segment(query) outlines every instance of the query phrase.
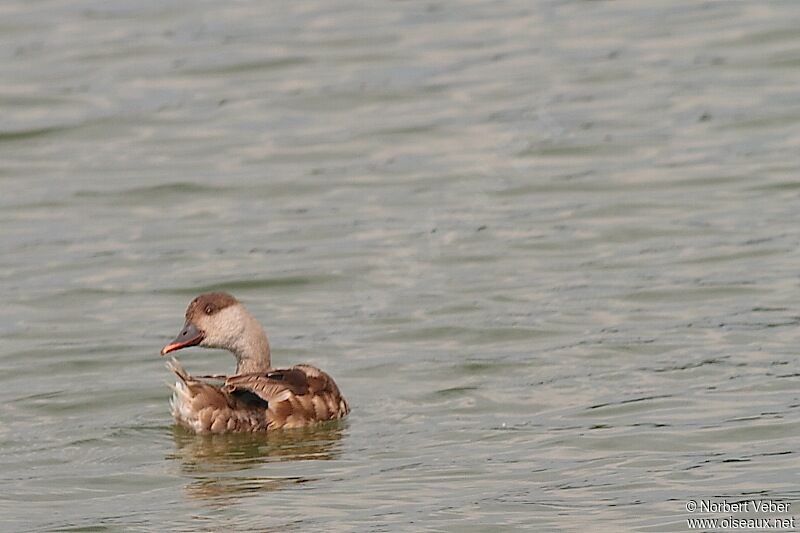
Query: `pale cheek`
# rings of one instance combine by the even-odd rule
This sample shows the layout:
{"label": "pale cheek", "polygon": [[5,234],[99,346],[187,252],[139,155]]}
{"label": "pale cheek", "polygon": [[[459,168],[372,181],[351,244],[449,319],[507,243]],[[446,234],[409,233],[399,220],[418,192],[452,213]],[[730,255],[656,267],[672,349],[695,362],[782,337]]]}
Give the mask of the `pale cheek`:
{"label": "pale cheek", "polygon": [[205,338],[201,344],[206,347],[213,348],[228,349],[231,345],[231,341],[228,336],[223,333],[218,332],[213,334],[206,334]]}
{"label": "pale cheek", "polygon": [[205,344],[207,347],[214,348],[219,348],[221,344],[220,339],[215,336],[210,336],[205,339]]}
{"label": "pale cheek", "polygon": [[224,341],[220,337],[216,332],[212,333],[208,329],[204,329],[204,338],[200,345],[206,347],[215,348],[219,347],[221,342]]}

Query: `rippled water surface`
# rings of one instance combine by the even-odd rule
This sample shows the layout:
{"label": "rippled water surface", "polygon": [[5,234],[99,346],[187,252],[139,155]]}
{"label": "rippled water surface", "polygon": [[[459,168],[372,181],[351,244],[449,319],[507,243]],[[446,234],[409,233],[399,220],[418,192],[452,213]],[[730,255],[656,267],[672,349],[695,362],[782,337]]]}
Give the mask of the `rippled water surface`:
{"label": "rippled water surface", "polygon": [[[317,530],[325,531],[686,530],[686,499],[798,501],[800,262],[800,4],[793,2],[598,1],[416,2],[7,1],[0,5],[0,357],[0,527],[8,531]],[[178,331],[187,302],[211,288],[233,292],[267,325],[276,365],[313,362],[334,375],[354,408],[348,420],[303,431],[197,437],[173,428],[168,412],[169,376],[157,351]],[[230,372],[234,360],[225,353],[193,349],[180,354],[193,373]]]}

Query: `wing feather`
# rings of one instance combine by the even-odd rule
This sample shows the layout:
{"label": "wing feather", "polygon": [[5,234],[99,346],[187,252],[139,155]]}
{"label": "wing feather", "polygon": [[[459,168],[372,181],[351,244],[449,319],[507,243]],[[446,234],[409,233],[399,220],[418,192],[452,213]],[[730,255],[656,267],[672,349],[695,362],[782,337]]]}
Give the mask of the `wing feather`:
{"label": "wing feather", "polygon": [[344,417],[349,411],[349,407],[341,395],[338,388],[332,378],[317,368],[309,365],[298,365],[288,369],[278,369],[263,373],[257,373],[229,376],[225,382],[224,389],[231,393],[238,390],[246,390],[255,394],[267,402],[271,427],[294,427],[306,425],[312,422]]}

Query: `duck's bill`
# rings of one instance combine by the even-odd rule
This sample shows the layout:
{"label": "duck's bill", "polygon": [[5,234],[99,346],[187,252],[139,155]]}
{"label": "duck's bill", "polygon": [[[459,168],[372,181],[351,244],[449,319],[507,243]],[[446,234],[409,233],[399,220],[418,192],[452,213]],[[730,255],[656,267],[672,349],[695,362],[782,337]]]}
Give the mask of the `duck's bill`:
{"label": "duck's bill", "polygon": [[163,356],[169,353],[188,347],[197,345],[203,340],[203,333],[192,324],[187,321],[178,336],[161,350],[161,355]]}

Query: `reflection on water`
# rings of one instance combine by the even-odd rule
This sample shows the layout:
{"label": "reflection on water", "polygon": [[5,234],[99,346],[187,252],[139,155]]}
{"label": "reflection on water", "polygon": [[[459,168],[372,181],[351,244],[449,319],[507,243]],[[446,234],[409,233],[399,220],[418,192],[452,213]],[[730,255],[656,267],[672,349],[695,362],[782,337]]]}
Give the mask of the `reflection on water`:
{"label": "reflection on water", "polygon": [[192,498],[215,500],[281,489],[286,486],[308,482],[311,478],[299,476],[268,476],[259,467],[272,462],[322,460],[336,459],[340,454],[340,442],[346,422],[338,420],[312,427],[260,433],[235,433],[215,435],[196,435],[176,425],[172,430],[176,448],[166,459],[179,461],[182,474],[192,480],[185,488],[187,495]]}
{"label": "reflection on water", "polygon": [[215,435],[196,435],[178,426],[173,427],[173,436],[178,450],[169,458],[181,460],[185,471],[189,473],[199,471],[240,469],[274,461],[319,460],[331,460],[339,455],[338,445],[346,422],[338,420],[308,428],[290,429],[259,433],[230,433]]}
{"label": "reflection on water", "polygon": [[208,501],[213,504],[227,503],[239,497],[274,491],[284,488],[293,484],[301,484],[312,479],[299,477],[291,478],[249,477],[235,476],[233,477],[201,478],[188,484],[185,488],[186,494],[189,498]]}

